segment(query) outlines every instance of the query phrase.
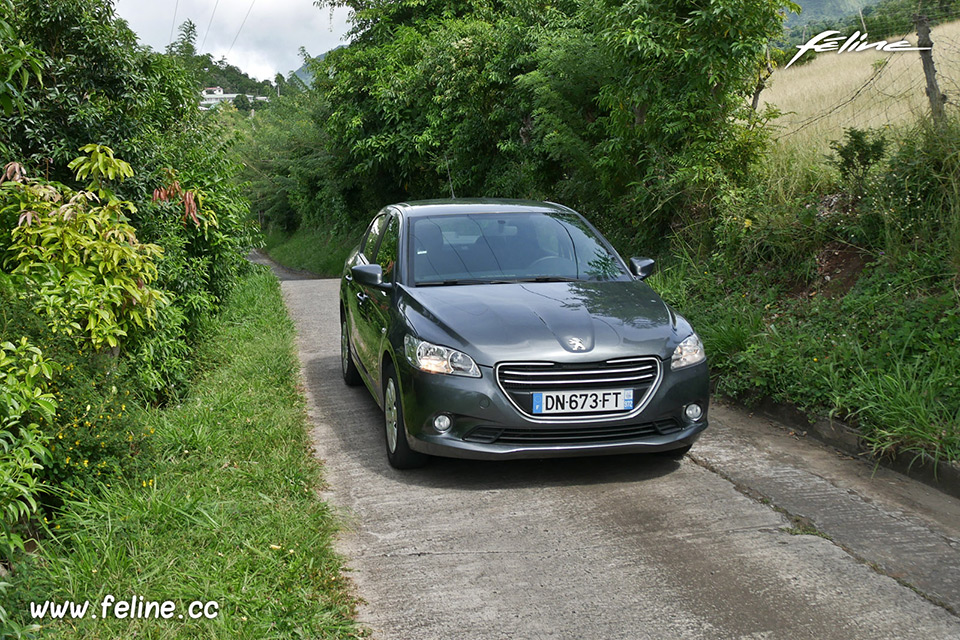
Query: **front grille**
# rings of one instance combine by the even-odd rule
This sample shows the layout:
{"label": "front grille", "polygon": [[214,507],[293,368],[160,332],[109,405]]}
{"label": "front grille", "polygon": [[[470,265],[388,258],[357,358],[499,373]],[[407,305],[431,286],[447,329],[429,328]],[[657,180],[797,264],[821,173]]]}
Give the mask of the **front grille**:
{"label": "front grille", "polygon": [[597,427],[586,425],[533,429],[503,428],[492,426],[480,426],[469,432],[463,439],[474,443],[529,446],[553,446],[614,443],[622,441],[634,441],[646,437],[671,434],[680,431],[681,427],[676,420],[667,419],[649,423],[632,425]]}
{"label": "front grille", "polygon": [[[501,363],[496,370],[497,382],[514,406],[527,416],[544,421],[601,418],[638,413],[654,390],[660,379],[660,360],[654,357],[632,357],[615,359],[602,362],[578,363],[555,363],[543,362]],[[634,409],[630,411],[613,411],[589,413],[551,414],[547,415],[533,414],[533,396],[534,392],[611,390],[612,389],[633,389]]]}

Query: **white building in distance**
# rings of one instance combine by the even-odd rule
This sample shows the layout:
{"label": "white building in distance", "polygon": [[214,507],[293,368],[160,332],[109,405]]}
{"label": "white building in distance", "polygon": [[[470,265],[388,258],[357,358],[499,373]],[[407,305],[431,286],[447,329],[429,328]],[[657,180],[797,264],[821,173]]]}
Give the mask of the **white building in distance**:
{"label": "white building in distance", "polygon": [[[236,93],[225,93],[221,87],[209,87],[201,90],[201,99],[199,105],[200,110],[209,110],[224,102],[232,102],[240,94]],[[270,98],[259,96],[254,96],[245,94],[252,106],[256,102],[266,102]]]}

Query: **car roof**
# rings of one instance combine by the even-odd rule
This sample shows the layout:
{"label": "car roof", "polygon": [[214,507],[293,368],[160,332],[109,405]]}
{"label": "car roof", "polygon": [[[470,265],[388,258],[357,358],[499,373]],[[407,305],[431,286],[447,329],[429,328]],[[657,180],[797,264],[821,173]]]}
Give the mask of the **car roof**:
{"label": "car roof", "polygon": [[398,203],[390,206],[401,211],[405,216],[412,217],[435,215],[468,214],[493,214],[529,212],[554,213],[574,213],[570,208],[558,204],[531,200],[487,198],[458,198],[454,199],[444,199],[422,200]]}

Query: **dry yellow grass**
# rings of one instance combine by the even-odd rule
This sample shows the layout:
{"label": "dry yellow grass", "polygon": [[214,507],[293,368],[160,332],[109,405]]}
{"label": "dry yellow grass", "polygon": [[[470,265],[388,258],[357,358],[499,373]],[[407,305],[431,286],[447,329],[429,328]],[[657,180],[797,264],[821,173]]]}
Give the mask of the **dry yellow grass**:
{"label": "dry yellow grass", "polygon": [[[925,83],[919,52],[880,53],[871,51],[838,54],[834,52],[804,54],[816,58],[810,63],[776,71],[772,77],[770,88],[761,95],[762,101],[777,106],[784,114],[777,122],[779,130],[775,136],[783,150],[802,155],[821,154],[829,152],[829,141],[841,139],[844,127],[879,128],[911,122],[920,114],[929,113],[929,102],[924,91]],[[932,32],[933,52],[940,89],[949,95],[948,109],[956,109],[956,100],[960,93],[960,20],[935,27]],[[905,36],[916,46],[916,33]]]}

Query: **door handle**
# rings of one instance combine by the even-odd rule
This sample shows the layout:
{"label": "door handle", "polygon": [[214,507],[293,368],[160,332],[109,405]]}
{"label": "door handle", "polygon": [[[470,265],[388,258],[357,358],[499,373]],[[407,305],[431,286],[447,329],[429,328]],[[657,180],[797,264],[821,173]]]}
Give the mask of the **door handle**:
{"label": "door handle", "polygon": [[358,292],[356,295],[359,302],[359,303],[363,303],[369,297],[362,292]]}

